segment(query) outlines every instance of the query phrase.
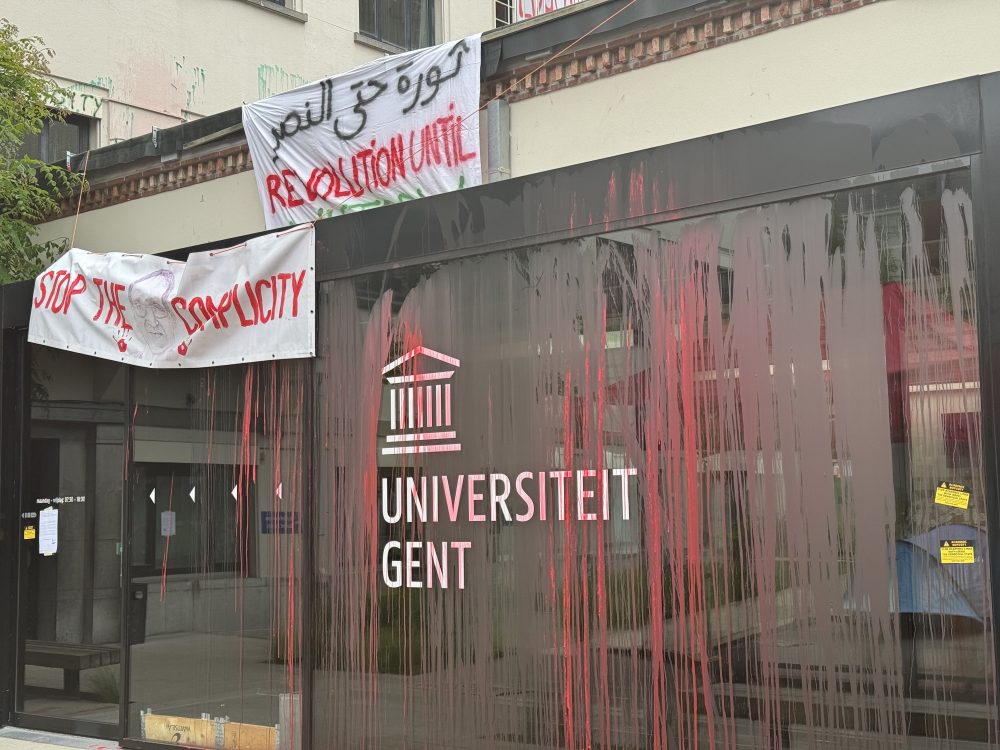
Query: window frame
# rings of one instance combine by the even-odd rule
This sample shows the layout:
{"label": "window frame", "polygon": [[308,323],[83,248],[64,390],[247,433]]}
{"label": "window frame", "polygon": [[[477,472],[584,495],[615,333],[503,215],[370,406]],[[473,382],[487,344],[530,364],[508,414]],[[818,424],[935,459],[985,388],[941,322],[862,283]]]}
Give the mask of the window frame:
{"label": "window frame", "polygon": [[42,130],[38,133],[39,153],[35,154],[25,151],[29,155],[48,164],[63,163],[65,159],[65,153],[59,154],[48,154],[51,127],[53,123],[62,123],[78,127],[79,137],[77,144],[78,148],[71,153],[77,154],[84,152],[91,148],[91,131],[96,118],[72,112],[65,113],[61,120],[56,119],[53,111],[53,117],[47,118],[43,123]]}
{"label": "window frame", "polygon": [[[403,2],[403,45],[398,41],[388,38],[382,24],[382,19],[387,13],[387,4],[391,0],[359,0],[359,17],[358,36],[366,41],[370,40],[381,45],[387,45],[402,51],[407,51],[435,45],[437,36],[437,7],[436,0],[420,0],[428,17],[428,39],[417,40],[417,44],[410,46],[412,22],[412,5],[408,2]],[[364,20],[367,8],[373,19],[373,28],[366,30]]]}

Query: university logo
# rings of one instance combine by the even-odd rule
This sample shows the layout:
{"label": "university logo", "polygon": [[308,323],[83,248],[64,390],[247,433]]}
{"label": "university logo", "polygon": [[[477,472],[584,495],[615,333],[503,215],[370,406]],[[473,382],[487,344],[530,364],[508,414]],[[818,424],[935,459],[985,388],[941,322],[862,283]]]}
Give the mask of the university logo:
{"label": "university logo", "polygon": [[[451,381],[456,369],[461,365],[459,360],[423,346],[418,346],[384,367],[382,373],[390,387],[390,430],[386,438],[386,446],[382,448],[383,455],[447,452],[461,451],[461,444],[457,442],[452,420]],[[417,367],[418,356],[427,369]]]}

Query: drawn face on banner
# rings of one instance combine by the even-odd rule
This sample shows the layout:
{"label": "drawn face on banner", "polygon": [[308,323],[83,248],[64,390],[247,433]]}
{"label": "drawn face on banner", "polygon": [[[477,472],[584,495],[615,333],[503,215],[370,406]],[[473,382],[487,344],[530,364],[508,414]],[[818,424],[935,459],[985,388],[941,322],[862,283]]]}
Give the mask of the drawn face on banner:
{"label": "drawn face on banner", "polygon": [[170,294],[174,290],[176,282],[173,270],[160,269],[146,275],[129,285],[128,295],[136,321],[135,328],[149,350],[156,354],[161,354],[170,347],[175,337],[175,321],[169,307]]}

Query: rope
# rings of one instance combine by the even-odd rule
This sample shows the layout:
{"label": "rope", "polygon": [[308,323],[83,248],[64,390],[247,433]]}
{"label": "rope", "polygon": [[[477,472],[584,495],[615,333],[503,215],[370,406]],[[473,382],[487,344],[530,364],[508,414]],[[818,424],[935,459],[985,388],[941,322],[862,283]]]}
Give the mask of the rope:
{"label": "rope", "polygon": [[75,239],[80,211],[82,204],[82,197],[86,184],[86,176],[89,163],[90,150],[88,150],[85,155],[84,165],[82,175],[82,180],[78,197],[78,202],[74,219],[73,229],[70,244],[70,248],[75,247]]}

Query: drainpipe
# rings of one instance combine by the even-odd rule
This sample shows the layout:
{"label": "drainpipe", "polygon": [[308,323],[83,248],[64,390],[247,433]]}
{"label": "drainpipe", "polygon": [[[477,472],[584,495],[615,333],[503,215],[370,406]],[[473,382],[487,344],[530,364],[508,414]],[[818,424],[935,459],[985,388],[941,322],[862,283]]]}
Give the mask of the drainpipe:
{"label": "drainpipe", "polygon": [[509,103],[504,98],[489,102],[487,109],[487,122],[488,182],[494,182],[510,178],[511,174],[510,121]]}

